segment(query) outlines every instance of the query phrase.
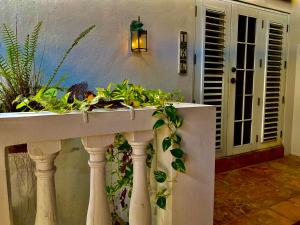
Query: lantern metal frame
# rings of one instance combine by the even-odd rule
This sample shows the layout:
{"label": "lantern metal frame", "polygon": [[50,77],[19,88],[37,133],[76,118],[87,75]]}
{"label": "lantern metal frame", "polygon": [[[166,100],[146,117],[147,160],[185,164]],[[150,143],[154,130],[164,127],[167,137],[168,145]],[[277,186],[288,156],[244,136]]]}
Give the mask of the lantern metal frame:
{"label": "lantern metal frame", "polygon": [[[148,51],[147,34],[147,30],[144,30],[143,27],[143,23],[140,22],[140,17],[138,17],[138,20],[134,20],[132,21],[130,26],[131,38],[131,51],[134,52],[139,52],[143,51],[146,52]],[[133,44],[134,40],[133,41],[134,36],[137,37],[137,47],[133,48]],[[145,47],[140,46],[141,40],[145,42],[144,43]],[[143,38],[145,39],[142,39]]]}

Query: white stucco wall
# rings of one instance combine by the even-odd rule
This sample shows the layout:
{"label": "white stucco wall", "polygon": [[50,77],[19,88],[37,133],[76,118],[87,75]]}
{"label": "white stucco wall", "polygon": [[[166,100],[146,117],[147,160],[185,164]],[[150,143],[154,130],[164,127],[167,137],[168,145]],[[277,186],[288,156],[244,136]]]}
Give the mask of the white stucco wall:
{"label": "white stucco wall", "polygon": [[[181,89],[187,101],[191,101],[193,65],[192,60],[194,29],[194,0],[153,0],[149,1],[133,0],[54,0],[2,0],[0,6],[0,17],[1,23],[15,24],[16,14],[18,18],[19,37],[23,36],[31,30],[38,20],[44,21],[44,28],[42,32],[42,45],[46,40],[45,65],[45,73],[49,74],[58,61],[64,50],[80,32],[92,24],[96,24],[96,29],[84,40],[67,61],[62,71],[70,74],[67,84],[88,80],[91,88],[101,85],[106,85],[110,82],[119,82],[125,79],[142,84],[147,87],[162,88],[166,90]],[[141,20],[144,24],[144,28],[148,30],[149,52],[141,54],[132,54],[129,48],[129,40],[130,36],[129,27],[132,20],[136,20],[141,15]],[[181,29],[188,32],[189,46],[189,61],[188,73],[185,77],[177,75],[177,59],[178,33]]]}

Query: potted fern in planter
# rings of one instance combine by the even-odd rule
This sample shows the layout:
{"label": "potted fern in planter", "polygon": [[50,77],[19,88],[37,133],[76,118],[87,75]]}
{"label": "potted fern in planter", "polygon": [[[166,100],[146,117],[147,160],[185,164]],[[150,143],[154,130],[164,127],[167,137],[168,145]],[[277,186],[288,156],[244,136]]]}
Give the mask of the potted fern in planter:
{"label": "potted fern in planter", "polygon": [[61,67],[68,56],[75,46],[77,46],[82,39],[96,26],[94,25],[83,31],[73,42],[71,46],[67,49],[56,67],[45,84],[42,83],[43,74],[42,73],[41,66],[36,67],[36,59],[38,42],[40,30],[42,26],[42,22],[39,22],[34,28],[31,35],[27,35],[22,46],[18,41],[17,34],[11,28],[4,24],[2,30],[3,36],[3,40],[6,50],[6,56],[0,55],[0,110],[3,112],[14,112],[19,111],[16,107],[18,98],[23,97],[27,97],[36,95],[43,85],[47,89],[51,86],[53,81],[56,77]]}
{"label": "potted fern in planter", "polygon": [[[71,52],[90,31],[95,28],[95,25],[89,27],[81,33],[79,35],[65,52],[57,66],[50,75],[46,83],[41,83],[44,77],[41,66],[42,61],[37,68],[36,58],[38,46],[38,42],[40,31],[42,26],[42,22],[38,22],[31,33],[26,36],[23,44],[19,43],[17,35],[10,27],[4,24],[2,28],[3,43],[5,44],[6,55],[0,55],[0,112],[12,112],[25,111],[22,109],[17,109],[16,106],[21,99],[36,95],[42,87],[45,91],[53,85],[52,84],[65,60]],[[9,150],[12,152],[18,152],[23,150],[27,146],[20,145],[22,146],[14,146]]]}

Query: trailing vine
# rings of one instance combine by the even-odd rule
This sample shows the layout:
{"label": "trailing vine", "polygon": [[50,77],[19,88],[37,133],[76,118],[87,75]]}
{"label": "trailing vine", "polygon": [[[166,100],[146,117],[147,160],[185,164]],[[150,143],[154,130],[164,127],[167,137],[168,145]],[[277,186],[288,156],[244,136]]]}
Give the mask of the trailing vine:
{"label": "trailing vine", "polygon": [[[183,123],[183,119],[178,115],[177,110],[172,104],[168,104],[159,107],[154,111],[153,116],[158,118],[153,127],[154,130],[157,130],[165,126],[169,129],[169,135],[163,139],[162,143],[162,148],[164,152],[169,152],[173,156],[173,160],[171,164],[172,168],[177,172],[184,173],[186,169],[184,161],[184,152],[181,147],[182,139],[177,130],[181,127]],[[168,195],[171,192],[164,187],[159,189],[156,195],[156,203],[159,208],[165,209]],[[167,181],[168,175],[166,171],[159,170],[155,170],[154,173],[155,180],[159,183],[164,183]]]}
{"label": "trailing vine", "polygon": [[126,200],[131,197],[132,188],[133,182],[133,167],[131,155],[132,153],[132,149],[128,142],[124,137],[124,136],[120,134],[116,134],[114,143],[109,147],[106,154],[110,172],[111,173],[110,182],[106,187],[106,191],[109,199],[112,205],[113,213],[112,211],[112,216],[114,224],[118,224],[121,218],[118,214],[119,206],[121,211],[125,211],[128,207]]}
{"label": "trailing vine", "polygon": [[[124,212],[128,209],[127,201],[131,196],[133,181],[133,167],[131,155],[132,153],[132,148],[122,134],[117,134],[114,142],[107,151],[107,159],[110,165],[111,173],[111,181],[107,188],[107,193],[113,207],[112,217],[115,225],[120,224],[121,217],[118,213],[118,211]],[[183,125],[183,119],[178,114],[177,109],[171,104],[165,104],[167,105],[160,106],[154,111],[153,116],[157,119],[152,129],[155,131],[165,126],[169,129],[169,135],[163,139],[161,146],[164,152],[171,154],[174,159],[171,164],[172,168],[177,172],[184,173],[186,170],[184,159],[185,154],[181,147],[182,138],[178,133],[178,129]],[[166,209],[167,199],[171,191],[167,187],[167,180],[169,176],[166,171],[158,170],[154,170],[153,175],[156,181],[160,184],[166,184],[159,188],[156,194],[156,204],[160,209]],[[153,156],[156,152],[151,141],[147,148],[147,157],[146,164],[150,169],[151,167]]]}

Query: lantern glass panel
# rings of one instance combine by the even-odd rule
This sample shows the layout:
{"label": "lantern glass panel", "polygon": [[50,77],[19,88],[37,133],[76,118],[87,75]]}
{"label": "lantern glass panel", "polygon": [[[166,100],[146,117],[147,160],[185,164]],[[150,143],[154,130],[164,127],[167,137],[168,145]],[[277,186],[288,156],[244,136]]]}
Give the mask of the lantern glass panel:
{"label": "lantern glass panel", "polygon": [[131,47],[133,51],[137,51],[139,48],[139,40],[138,42],[139,36],[138,31],[131,31]]}
{"label": "lantern glass panel", "polygon": [[147,51],[147,31],[140,31],[139,44],[139,46],[140,50]]}

